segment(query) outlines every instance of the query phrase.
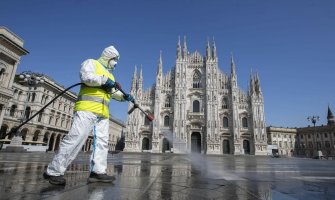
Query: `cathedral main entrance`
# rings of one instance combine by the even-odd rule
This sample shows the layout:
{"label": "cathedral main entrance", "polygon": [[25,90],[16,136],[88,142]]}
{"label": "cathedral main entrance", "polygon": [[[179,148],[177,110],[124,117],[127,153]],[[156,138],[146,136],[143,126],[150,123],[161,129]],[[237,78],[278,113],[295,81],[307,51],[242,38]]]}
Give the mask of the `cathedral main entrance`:
{"label": "cathedral main entrance", "polygon": [[168,140],[165,138],[163,140],[163,145],[162,152],[165,153],[166,151],[170,151],[171,147],[170,149],[170,144]]}
{"label": "cathedral main entrance", "polygon": [[149,150],[149,140],[146,136],[144,139],[143,137],[142,144],[142,150]]}
{"label": "cathedral main entrance", "polygon": [[250,154],[250,142],[247,140],[243,140],[243,145],[244,153],[246,154]]}
{"label": "cathedral main entrance", "polygon": [[201,153],[201,134],[198,132],[193,132],[191,136],[191,153]]}
{"label": "cathedral main entrance", "polygon": [[224,141],[223,139],[223,154],[230,154],[230,147],[229,140],[225,139]]}

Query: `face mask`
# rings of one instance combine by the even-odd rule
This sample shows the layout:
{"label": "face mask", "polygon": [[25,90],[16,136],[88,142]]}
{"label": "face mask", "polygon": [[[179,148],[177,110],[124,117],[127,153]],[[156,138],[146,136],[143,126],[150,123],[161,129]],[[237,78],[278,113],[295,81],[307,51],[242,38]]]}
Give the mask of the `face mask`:
{"label": "face mask", "polygon": [[108,69],[112,69],[116,68],[117,63],[118,62],[113,59],[110,59],[108,63],[107,69],[108,67]]}

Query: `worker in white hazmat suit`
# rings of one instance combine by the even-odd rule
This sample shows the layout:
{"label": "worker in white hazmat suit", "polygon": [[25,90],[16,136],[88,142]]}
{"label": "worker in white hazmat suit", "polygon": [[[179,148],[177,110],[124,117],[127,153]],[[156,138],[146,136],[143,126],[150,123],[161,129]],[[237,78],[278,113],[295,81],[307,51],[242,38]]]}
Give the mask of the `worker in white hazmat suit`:
{"label": "worker in white hazmat suit", "polygon": [[90,160],[90,174],[87,182],[112,182],[116,178],[106,174],[108,149],[109,129],[109,103],[111,98],[120,101],[132,101],[135,99],[129,94],[124,95],[116,89],[122,87],[115,81],[114,76],[107,70],[114,70],[120,56],[118,51],[112,46],[108,46],[102,53],[101,57],[97,60],[89,59],[83,62],[80,72],[80,78],[82,83],[84,83],[81,87],[75,107],[75,112],[71,129],[61,142],[59,150],[54,157],[52,161],[48,166],[46,171],[43,175],[45,179],[48,179],[51,184],[60,185],[65,185],[66,181],[64,178],[64,174],[68,166],[76,157],[81,150],[89,135],[92,131],[94,140],[92,154]]}

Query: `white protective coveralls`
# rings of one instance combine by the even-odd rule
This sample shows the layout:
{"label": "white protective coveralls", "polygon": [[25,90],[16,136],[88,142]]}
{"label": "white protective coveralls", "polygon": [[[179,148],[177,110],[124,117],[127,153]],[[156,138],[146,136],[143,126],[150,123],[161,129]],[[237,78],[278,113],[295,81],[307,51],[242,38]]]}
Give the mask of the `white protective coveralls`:
{"label": "white protective coveralls", "polygon": [[[93,143],[93,149],[90,161],[91,166],[89,171],[99,174],[105,174],[107,166],[108,143],[109,135],[109,119],[103,118],[92,112],[86,111],[75,111],[74,117],[72,126],[68,134],[62,140],[59,150],[47,168],[47,174],[53,176],[59,176],[64,174],[68,166],[76,157],[81,150],[89,135],[89,133],[93,131],[94,142]],[[80,74],[81,82],[86,84],[88,86],[101,86],[107,81],[107,77],[95,75],[95,68],[94,59],[88,59],[82,63]],[[123,94],[119,91],[112,94],[111,98],[120,101],[124,101]],[[99,60],[100,61],[106,54],[106,48]],[[107,64],[103,66],[109,65]]]}

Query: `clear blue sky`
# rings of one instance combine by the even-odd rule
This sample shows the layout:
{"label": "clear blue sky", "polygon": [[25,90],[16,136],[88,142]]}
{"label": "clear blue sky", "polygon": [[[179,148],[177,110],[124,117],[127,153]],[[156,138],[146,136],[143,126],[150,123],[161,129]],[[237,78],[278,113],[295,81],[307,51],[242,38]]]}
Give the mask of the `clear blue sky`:
{"label": "clear blue sky", "polygon": [[[318,114],[321,118],[319,124],[325,124],[328,103],[335,114],[335,0],[295,0],[277,1],[261,0],[253,1],[201,0],[172,0],[166,1],[148,0],[144,1],[130,0],[115,1],[71,0],[62,1],[48,0],[2,0],[0,10],[0,25],[5,26],[25,40],[24,46],[30,53],[22,58],[17,72],[30,70],[47,74],[66,87],[78,82],[80,65],[86,58],[98,58],[104,48],[112,44],[116,46],[121,55],[119,67],[114,73],[117,79],[125,89],[129,90],[135,65],[143,65],[144,87],[148,88],[154,83],[160,49],[163,55],[163,69],[165,73],[174,66],[176,47],[179,35],[187,37],[187,44],[190,52],[197,50],[204,54],[207,38],[215,37],[220,68],[226,73],[230,73],[229,60],[231,51],[234,55],[239,86],[246,91],[250,75],[250,69],[259,73],[265,101],[265,109],[266,125],[296,127],[310,125],[305,117]],[[111,104],[112,115],[124,121],[127,115],[127,103],[116,103]]]}

